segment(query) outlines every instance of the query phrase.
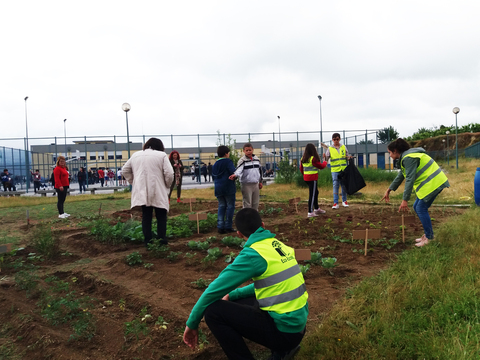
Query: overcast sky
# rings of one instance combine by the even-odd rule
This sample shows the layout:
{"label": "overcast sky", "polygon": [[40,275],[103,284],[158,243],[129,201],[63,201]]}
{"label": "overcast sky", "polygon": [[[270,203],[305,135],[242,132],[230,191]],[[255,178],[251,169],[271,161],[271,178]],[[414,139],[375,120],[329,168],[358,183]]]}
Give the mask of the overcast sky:
{"label": "overcast sky", "polygon": [[2,76],[0,82],[0,138],[25,137],[25,96],[27,96],[28,137],[64,136],[64,118],[68,136],[126,135],[125,114],[121,108],[122,103],[130,102],[129,123],[130,135],[216,133],[278,132],[280,115],[281,131],[320,131],[320,96],[324,131],[382,128],[393,125],[403,137],[411,135],[420,128],[455,124],[452,107],[459,106],[458,125],[480,122],[480,0],[357,1],[285,1],[281,0],[207,1],[37,1],[2,1],[2,19],[0,23]]}

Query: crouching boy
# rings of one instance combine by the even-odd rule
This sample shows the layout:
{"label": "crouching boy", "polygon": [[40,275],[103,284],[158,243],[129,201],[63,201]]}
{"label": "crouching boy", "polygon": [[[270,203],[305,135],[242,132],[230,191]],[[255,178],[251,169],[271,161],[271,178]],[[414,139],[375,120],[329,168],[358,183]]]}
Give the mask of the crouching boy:
{"label": "crouching boy", "polygon": [[[206,323],[229,359],[254,359],[245,342],[244,337],[271,349],[273,359],[291,359],[298,349],[304,335],[308,312],[308,296],[303,276],[295,258],[294,250],[276,239],[274,234],[266,230],[258,212],[250,207],[239,211],[235,219],[238,235],[248,241],[232,264],[226,267],[204,292],[195,305],[187,321],[183,339],[193,350],[198,342],[198,327],[203,315]],[[253,283],[241,288],[236,287],[253,278]]]}

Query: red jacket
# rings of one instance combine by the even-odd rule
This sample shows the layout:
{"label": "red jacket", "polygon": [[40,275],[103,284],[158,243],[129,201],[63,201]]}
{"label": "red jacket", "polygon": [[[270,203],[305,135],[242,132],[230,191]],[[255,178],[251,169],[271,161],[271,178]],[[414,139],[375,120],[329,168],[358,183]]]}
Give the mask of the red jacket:
{"label": "red jacket", "polygon": [[67,170],[66,169],[59,166],[56,166],[53,171],[54,175],[55,183],[55,188],[61,188],[59,187],[69,186],[69,175]]}
{"label": "red jacket", "polygon": [[[307,181],[314,181],[318,180],[318,173],[312,174],[304,174],[303,165],[304,164],[300,163],[300,170],[304,177],[304,180]],[[312,165],[317,168],[319,169],[323,169],[328,166],[326,165],[329,164],[325,161],[323,162],[317,161],[314,157],[312,160]]]}
{"label": "red jacket", "polygon": [[104,177],[104,171],[101,169],[98,170],[99,179],[105,178]]}

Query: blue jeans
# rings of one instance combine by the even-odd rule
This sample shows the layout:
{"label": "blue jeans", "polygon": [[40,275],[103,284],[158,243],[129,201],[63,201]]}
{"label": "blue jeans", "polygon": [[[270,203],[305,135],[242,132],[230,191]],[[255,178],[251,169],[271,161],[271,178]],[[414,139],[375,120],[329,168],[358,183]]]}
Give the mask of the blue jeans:
{"label": "blue jeans", "polygon": [[235,194],[231,194],[233,195],[217,196],[218,203],[218,216],[217,225],[218,229],[233,229],[233,218],[235,207]]}
{"label": "blue jeans", "polygon": [[[331,175],[332,175],[333,187],[333,202],[338,205],[339,198],[338,194],[340,183],[341,183],[338,178],[339,172],[332,172]],[[347,201],[347,194],[346,189],[343,183],[341,184],[342,192],[342,201],[345,202]]]}
{"label": "blue jeans", "polygon": [[432,225],[430,216],[428,210],[438,194],[427,202],[423,200],[417,198],[414,203],[413,207],[423,226],[425,235],[429,239],[433,239],[434,237]]}
{"label": "blue jeans", "polygon": [[83,189],[83,192],[86,192],[85,181],[79,181],[79,191],[81,194]]}

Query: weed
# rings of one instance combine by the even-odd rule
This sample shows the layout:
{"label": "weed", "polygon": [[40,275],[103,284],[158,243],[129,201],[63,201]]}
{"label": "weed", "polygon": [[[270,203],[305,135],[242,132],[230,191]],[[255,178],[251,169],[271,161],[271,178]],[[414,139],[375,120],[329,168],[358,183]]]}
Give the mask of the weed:
{"label": "weed", "polygon": [[187,246],[192,250],[206,250],[209,248],[210,244],[208,241],[203,242],[199,241],[192,241],[194,240],[187,242]]}
{"label": "weed", "polygon": [[33,235],[32,242],[33,247],[35,248],[37,252],[49,259],[53,259],[55,257],[59,254],[59,237],[53,233],[50,227],[46,225],[39,225],[36,229]]}
{"label": "weed", "polygon": [[15,281],[19,288],[26,291],[28,298],[34,289],[35,290],[38,285],[39,277],[36,273],[36,270],[38,270],[38,267],[31,264],[27,264],[22,270],[18,271],[15,275]]}
{"label": "weed", "polygon": [[122,299],[120,299],[119,302],[119,307],[122,312],[124,312],[126,308],[126,300]]}
{"label": "weed", "polygon": [[311,241],[305,241],[301,244],[304,244],[302,245],[306,247],[311,246],[315,244],[315,241],[313,240]]}
{"label": "weed", "polygon": [[202,349],[203,349],[206,344],[210,344],[209,343],[206,336],[201,329],[198,329],[198,338],[199,348]]}

